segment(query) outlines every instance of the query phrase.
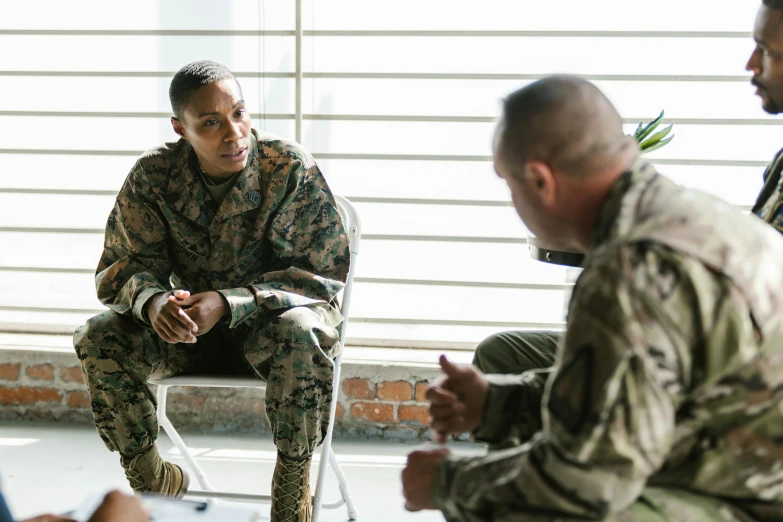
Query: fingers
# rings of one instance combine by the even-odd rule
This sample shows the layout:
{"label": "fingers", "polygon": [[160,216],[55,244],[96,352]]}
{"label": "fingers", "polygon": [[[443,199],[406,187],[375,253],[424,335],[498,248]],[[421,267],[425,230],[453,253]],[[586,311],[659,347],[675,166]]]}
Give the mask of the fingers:
{"label": "fingers", "polygon": [[165,304],[161,312],[161,316],[175,333],[184,329],[184,331],[196,332],[198,330],[198,326],[190,316],[182,309],[173,296],[169,296],[169,302]]}
{"label": "fingers", "polygon": [[453,378],[457,378],[461,377],[464,373],[464,368],[449,361],[445,355],[441,355],[439,359],[439,363],[443,371],[448,377]]}
{"label": "fingers", "polygon": [[459,399],[456,394],[443,388],[436,386],[430,386],[425,393],[425,397],[433,406],[448,406],[457,403]]}
{"label": "fingers", "polygon": [[169,296],[169,301],[179,306],[191,306],[195,303],[200,300],[200,294],[196,294],[192,295],[187,291],[179,290],[175,290],[171,296]]}
{"label": "fingers", "polygon": [[169,317],[163,321],[168,330],[170,336],[175,342],[190,343],[195,343],[196,340],[195,336],[190,329],[186,327],[179,321],[172,317]]}
{"label": "fingers", "polygon": [[173,291],[173,295],[176,299],[185,300],[183,299],[188,299],[191,295],[189,291],[181,289],[178,289]]}
{"label": "fingers", "polygon": [[401,474],[401,478],[403,493],[405,500],[404,508],[408,511],[411,512],[421,511],[411,500],[412,494],[411,488],[412,476],[413,471],[410,465],[412,459],[416,459],[418,452],[415,451],[408,455],[406,467],[403,470]]}
{"label": "fingers", "polygon": [[445,444],[448,439],[448,434],[438,431],[431,429],[430,434],[432,441],[438,444]]}
{"label": "fingers", "polygon": [[175,306],[170,307],[166,306],[163,310],[154,326],[156,330],[163,340],[170,343],[196,343],[196,338],[192,330],[189,326],[194,326],[196,331],[198,328],[194,322],[179,308]]}
{"label": "fingers", "polygon": [[408,501],[406,501],[404,507],[408,512],[417,512],[422,510],[418,508]]}
{"label": "fingers", "polygon": [[172,331],[170,327],[161,320],[153,326],[154,330],[156,331],[163,341],[171,344],[175,344],[181,341],[177,337]]}
{"label": "fingers", "polygon": [[448,435],[462,433],[464,429],[465,420],[463,416],[459,415],[452,415],[447,417],[433,418],[430,423],[431,430],[438,434],[438,442],[445,442],[445,439]]}
{"label": "fingers", "polygon": [[176,311],[175,320],[187,330],[194,332],[198,332],[198,326],[194,320],[185,311],[178,307]]}
{"label": "fingers", "polygon": [[431,438],[436,442],[441,444],[446,442],[449,435],[453,433],[461,433],[464,420],[465,405],[459,399],[456,394],[438,386],[431,386],[426,393],[426,398],[430,403],[429,411],[431,418],[430,422],[431,434]]}

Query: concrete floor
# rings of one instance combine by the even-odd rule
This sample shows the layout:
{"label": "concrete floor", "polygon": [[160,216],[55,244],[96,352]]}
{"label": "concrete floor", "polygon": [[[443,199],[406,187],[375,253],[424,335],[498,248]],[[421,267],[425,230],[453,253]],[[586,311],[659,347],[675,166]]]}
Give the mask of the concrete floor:
{"label": "concrete floor", "polygon": [[[4,493],[16,518],[22,518],[46,512],[64,512],[75,508],[88,497],[113,489],[130,490],[118,461],[117,454],[107,451],[92,428],[47,424],[16,424],[0,426],[0,476]],[[396,443],[357,441],[335,441],[334,447],[348,481],[361,521],[381,522],[407,520],[423,522],[444,520],[438,512],[409,513],[404,510],[399,477],[407,454],[416,446]],[[216,488],[249,493],[268,493],[274,466],[275,452],[270,438],[188,435],[182,437],[198,454],[197,459]],[[161,434],[160,449],[165,458],[179,464],[184,460],[172,452],[172,445],[166,436]],[[323,512],[322,520],[329,522],[348,520],[345,507]],[[329,475],[326,502],[337,500],[338,490],[333,476]],[[457,453],[474,454],[482,450],[476,445],[459,444],[452,447]],[[269,506],[260,505],[258,510],[264,520],[269,518]],[[313,486],[317,466],[313,466]]]}

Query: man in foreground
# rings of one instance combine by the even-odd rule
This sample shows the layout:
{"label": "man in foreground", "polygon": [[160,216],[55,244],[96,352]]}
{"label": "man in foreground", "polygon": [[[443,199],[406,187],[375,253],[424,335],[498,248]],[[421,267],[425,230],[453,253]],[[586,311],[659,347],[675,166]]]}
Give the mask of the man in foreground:
{"label": "man in foreground", "polygon": [[134,165],[120,192],[107,223],[104,248],[96,274],[97,295],[109,310],[89,320],[74,336],[74,345],[81,361],[98,433],[109,449],[118,453],[133,490],[180,497],[187,491],[189,479],[180,467],[162,460],[155,445],[158,430],[155,399],[146,382],[185,373],[251,373],[267,381],[265,408],[278,452],[272,487],[272,521],[309,520],[311,511],[309,473],[312,454],[326,434],[329,418],[334,364],[333,359],[340,351],[338,328],[342,321],[336,299],[346,280],[350,261],[348,238],[333,197],[313,157],[298,144],[253,131],[238,82],[226,67],[207,60],[186,65],[171,82],[172,126],[181,139],[146,152]]}
{"label": "man in foreground", "polygon": [[711,196],[677,186],[639,158],[638,145],[623,133],[621,118],[606,97],[591,83],[574,77],[558,76],[542,80],[512,94],[506,101],[494,144],[495,170],[508,184],[517,213],[536,236],[559,249],[587,252],[584,268],[572,295],[567,328],[553,368],[515,376],[483,375],[472,367],[459,367],[442,358],[445,377],[428,391],[433,431],[441,441],[450,434],[471,432],[480,440],[499,444],[511,434],[523,434],[528,443],[481,457],[461,458],[443,449],[413,452],[403,473],[403,488],[409,510],[440,509],[449,521],[587,519],[630,520],[783,520],[783,492],[778,483],[783,460],[783,420],[778,406],[783,398],[783,273],[783,237],[754,216],[746,216]]}

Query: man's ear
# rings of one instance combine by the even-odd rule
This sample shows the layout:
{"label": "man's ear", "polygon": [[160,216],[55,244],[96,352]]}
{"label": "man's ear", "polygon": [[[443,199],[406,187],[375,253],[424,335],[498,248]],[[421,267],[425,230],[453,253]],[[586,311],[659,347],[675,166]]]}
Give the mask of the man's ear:
{"label": "man's ear", "polygon": [[184,128],[181,123],[178,119],[177,117],[172,117],[171,122],[174,132],[181,137],[186,139]]}
{"label": "man's ear", "polygon": [[527,188],[532,194],[536,194],[536,198],[543,207],[551,208],[555,205],[557,197],[557,186],[556,179],[552,170],[549,165],[541,161],[529,161],[526,166],[527,175],[525,177],[529,183]]}

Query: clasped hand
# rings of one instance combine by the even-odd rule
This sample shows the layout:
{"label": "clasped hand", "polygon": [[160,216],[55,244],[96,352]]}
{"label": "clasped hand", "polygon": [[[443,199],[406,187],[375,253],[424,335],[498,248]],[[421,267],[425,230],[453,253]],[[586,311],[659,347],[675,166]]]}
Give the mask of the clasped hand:
{"label": "clasped hand", "polygon": [[177,290],[156,294],[151,298],[147,307],[150,323],[154,330],[167,343],[195,343],[198,336],[205,334],[213,328],[221,318],[229,313],[230,309],[226,300],[219,292],[213,291],[191,295],[187,290]]}

